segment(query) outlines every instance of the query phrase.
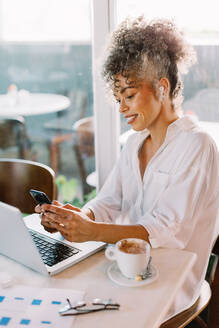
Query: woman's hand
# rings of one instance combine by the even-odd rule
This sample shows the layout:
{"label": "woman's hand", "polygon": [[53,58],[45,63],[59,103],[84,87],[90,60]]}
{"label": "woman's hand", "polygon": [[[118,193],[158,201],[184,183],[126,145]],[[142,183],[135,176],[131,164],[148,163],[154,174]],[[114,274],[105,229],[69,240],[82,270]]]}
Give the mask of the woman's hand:
{"label": "woman's hand", "polygon": [[[57,232],[58,230],[62,234],[65,239],[69,241],[82,242],[91,240],[95,240],[96,229],[95,224],[89,217],[78,208],[74,206],[69,204],[63,205],[58,202],[53,202],[52,206],[48,204],[43,204],[40,208],[41,208],[42,218],[42,224],[47,231]],[[35,210],[39,212],[39,209],[37,206]]]}
{"label": "woman's hand", "polygon": [[[56,228],[52,227],[51,223],[47,216],[44,215],[45,211],[42,207],[43,206],[37,205],[35,208],[35,212],[41,214],[41,223],[46,231],[51,232],[49,233],[54,233],[58,231]],[[74,206],[70,204],[63,205],[63,204],[55,200],[55,201],[52,202],[53,205],[63,208],[68,208],[79,212],[81,211],[80,208]]]}

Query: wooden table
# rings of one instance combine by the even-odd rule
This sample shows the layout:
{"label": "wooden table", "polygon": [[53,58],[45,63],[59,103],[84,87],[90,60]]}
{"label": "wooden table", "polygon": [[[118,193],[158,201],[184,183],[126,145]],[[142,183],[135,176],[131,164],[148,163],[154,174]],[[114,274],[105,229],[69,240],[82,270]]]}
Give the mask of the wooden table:
{"label": "wooden table", "polygon": [[159,276],[157,280],[150,284],[145,286],[132,288],[119,286],[110,280],[107,275],[107,268],[111,263],[104,257],[104,250],[88,258],[57,275],[52,277],[45,277],[3,256],[0,256],[0,268],[10,273],[14,277],[17,284],[22,284],[32,286],[60,288],[67,288],[75,290],[81,290],[86,292],[85,299],[90,300],[94,298],[111,298],[121,305],[119,311],[106,311],[79,316],[71,326],[77,328],[113,328],[131,328],[135,327],[140,328],[157,328],[162,322],[177,292],[182,285],[196,259],[196,254],[185,251],[172,249],[152,249],[152,264],[156,266],[159,271]]}

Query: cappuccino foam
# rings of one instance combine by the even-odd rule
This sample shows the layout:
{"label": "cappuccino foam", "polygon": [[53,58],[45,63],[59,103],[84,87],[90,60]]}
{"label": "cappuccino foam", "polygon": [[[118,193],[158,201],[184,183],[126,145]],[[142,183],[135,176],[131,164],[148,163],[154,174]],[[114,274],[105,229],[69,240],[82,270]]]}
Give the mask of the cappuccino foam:
{"label": "cappuccino foam", "polygon": [[146,252],[145,245],[144,243],[140,243],[135,241],[122,240],[119,246],[119,250],[126,253],[131,254],[139,254],[144,253]]}

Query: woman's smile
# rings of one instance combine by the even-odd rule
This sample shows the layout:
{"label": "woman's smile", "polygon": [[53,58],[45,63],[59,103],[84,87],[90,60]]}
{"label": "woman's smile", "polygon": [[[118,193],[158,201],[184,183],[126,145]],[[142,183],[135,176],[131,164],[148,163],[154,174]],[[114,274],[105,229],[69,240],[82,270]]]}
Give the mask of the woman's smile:
{"label": "woman's smile", "polygon": [[138,115],[139,114],[135,114],[133,115],[124,117],[127,119],[127,123],[130,124],[134,123]]}

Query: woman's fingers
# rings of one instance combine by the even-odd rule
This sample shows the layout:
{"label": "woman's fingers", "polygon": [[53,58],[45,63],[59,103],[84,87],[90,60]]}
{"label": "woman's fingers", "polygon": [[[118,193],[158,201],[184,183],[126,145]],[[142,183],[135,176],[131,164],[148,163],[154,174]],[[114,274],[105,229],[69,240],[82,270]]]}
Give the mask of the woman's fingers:
{"label": "woman's fingers", "polygon": [[50,223],[51,225],[55,224],[60,225],[64,227],[68,228],[71,221],[73,220],[72,213],[67,213],[63,211],[63,213],[62,215],[54,213],[55,212],[46,212],[48,211],[44,212],[44,215],[46,222]]}
{"label": "woman's fingers", "polygon": [[71,222],[71,228],[74,227],[74,215],[73,211],[69,211],[69,210],[59,206],[53,205],[48,205],[44,204],[43,206],[42,204],[42,224],[48,232],[49,231],[56,232],[58,231],[63,234],[64,232],[65,236],[69,234],[70,224]]}
{"label": "woman's fingers", "polygon": [[48,226],[49,225],[46,225],[46,229],[48,232],[48,229],[52,231],[55,232],[59,231],[63,236],[66,239],[70,241],[70,239],[69,234],[70,236],[69,226],[55,222],[55,221],[51,222],[50,223],[49,229]]}
{"label": "woman's fingers", "polygon": [[95,224],[83,212],[78,210],[76,211],[74,206],[67,204],[64,208],[56,205],[44,204],[42,206],[42,224],[48,229],[55,229],[52,231],[59,231],[63,236],[63,237],[69,241],[84,242],[82,241],[93,240],[94,230],[92,225]]}
{"label": "woman's fingers", "polygon": [[64,208],[62,204],[61,203],[55,200],[56,201],[53,201],[52,205],[47,204],[43,204],[42,206],[37,205],[35,209],[37,213],[41,213],[41,223],[46,231],[53,233],[59,231],[66,236],[68,235],[69,224],[69,220],[70,220],[72,216],[72,212],[69,212],[68,208],[70,207],[71,209],[76,208],[67,203],[65,207]]}
{"label": "woman's fingers", "polygon": [[62,206],[64,205],[60,202],[56,200],[54,200],[53,199],[52,204],[58,206]]}
{"label": "woman's fingers", "polygon": [[[78,233],[79,229],[77,225],[77,220],[74,220],[74,215],[71,216],[71,219],[67,217],[68,218],[64,217],[64,218],[59,215],[55,213],[49,212],[45,211],[47,212],[44,212],[43,217],[44,226],[46,226],[46,228],[53,229],[60,232],[66,240],[71,241],[78,241]],[[66,210],[64,211],[64,215]]]}
{"label": "woman's fingers", "polygon": [[44,229],[48,232],[50,233],[54,233],[58,232],[58,230],[54,228],[49,228],[45,226],[44,225]]}
{"label": "woman's fingers", "polygon": [[67,210],[62,206],[56,205],[50,204],[52,205],[48,204],[44,204],[41,206],[42,210],[42,211],[47,212],[55,213],[60,214],[65,213],[63,212]]}
{"label": "woman's fingers", "polygon": [[[35,208],[35,212],[40,213],[42,213],[44,210],[43,206],[42,206],[38,204]],[[64,206],[63,205],[63,204],[56,200],[53,200],[52,205],[59,207],[66,207]],[[77,209],[75,206],[75,210]],[[66,204],[69,205],[71,204]]]}
{"label": "woman's fingers", "polygon": [[42,211],[42,209],[40,205],[37,205],[35,208],[35,212],[37,213],[41,213]]}
{"label": "woman's fingers", "polygon": [[54,222],[65,225],[65,223],[70,221],[75,222],[73,221],[77,218],[74,217],[78,215],[77,214],[78,212],[61,207],[59,207],[52,205],[43,205],[43,213],[47,218],[48,221]]}
{"label": "woman's fingers", "polygon": [[44,216],[46,215],[41,215],[41,225],[43,225],[44,229],[49,232],[52,233],[57,232],[57,229],[52,225],[50,221],[48,221],[46,217]]}
{"label": "woman's fingers", "polygon": [[66,204],[62,207],[64,208],[72,210],[79,212],[82,210],[78,207],[72,205],[68,203],[69,204]]}

